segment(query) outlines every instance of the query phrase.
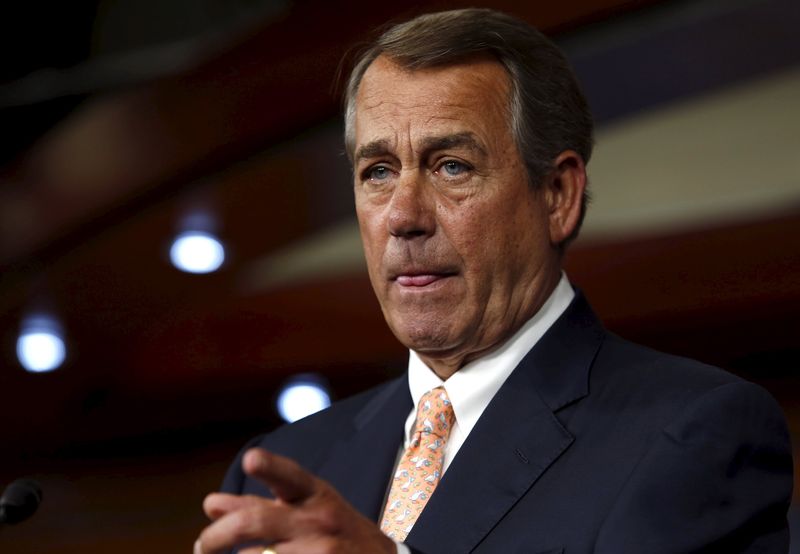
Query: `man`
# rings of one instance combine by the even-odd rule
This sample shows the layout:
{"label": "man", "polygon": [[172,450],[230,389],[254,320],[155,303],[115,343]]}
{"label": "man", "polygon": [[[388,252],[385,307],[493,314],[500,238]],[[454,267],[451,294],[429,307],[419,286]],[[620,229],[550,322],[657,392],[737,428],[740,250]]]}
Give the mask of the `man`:
{"label": "man", "polygon": [[228,472],[221,494],[208,495],[203,507],[214,522],[202,532],[195,551],[210,554],[237,548],[246,553],[377,552],[525,552],[670,553],[685,552],[787,552],[788,536],[785,517],[791,491],[791,459],[784,419],[774,401],[760,388],[702,364],[650,351],[607,333],[561,271],[562,250],[578,231],[585,207],[586,164],[591,152],[592,126],[586,103],[561,53],[538,32],[518,20],[490,10],[462,10],[423,16],[389,29],[355,66],[347,92],[346,141],[353,162],[355,201],[371,282],[391,331],[411,350],[408,375],[252,442]]}

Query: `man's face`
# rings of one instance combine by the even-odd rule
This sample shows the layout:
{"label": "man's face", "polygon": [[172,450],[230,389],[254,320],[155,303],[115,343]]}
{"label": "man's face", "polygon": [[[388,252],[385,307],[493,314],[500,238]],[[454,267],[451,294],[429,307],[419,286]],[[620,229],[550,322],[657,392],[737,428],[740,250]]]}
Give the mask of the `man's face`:
{"label": "man's face", "polygon": [[482,58],[448,67],[409,71],[380,56],[366,71],[358,91],[354,125],[355,202],[371,282],[390,328],[401,342],[418,353],[444,379],[467,362],[499,346],[538,310],[559,278],[559,256],[549,236],[549,211],[545,193],[532,190],[508,123],[509,78],[502,66],[492,60]]}

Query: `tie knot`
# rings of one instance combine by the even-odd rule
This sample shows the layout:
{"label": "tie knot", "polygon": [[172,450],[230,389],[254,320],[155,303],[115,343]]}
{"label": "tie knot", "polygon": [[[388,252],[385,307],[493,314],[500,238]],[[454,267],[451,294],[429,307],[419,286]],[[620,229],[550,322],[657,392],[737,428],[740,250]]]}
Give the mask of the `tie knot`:
{"label": "tie knot", "polygon": [[441,438],[447,438],[455,419],[454,410],[445,390],[443,387],[437,387],[424,394],[421,398],[418,407],[415,432],[421,435],[433,434]]}

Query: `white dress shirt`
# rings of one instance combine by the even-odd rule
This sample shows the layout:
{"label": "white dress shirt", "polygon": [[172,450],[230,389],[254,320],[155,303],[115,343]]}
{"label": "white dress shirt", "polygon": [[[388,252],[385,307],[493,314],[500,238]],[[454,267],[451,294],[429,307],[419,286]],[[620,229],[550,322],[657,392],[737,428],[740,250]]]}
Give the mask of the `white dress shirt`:
{"label": "white dress shirt", "polygon": [[[409,388],[414,404],[406,420],[404,449],[408,446],[413,436],[418,403],[427,391],[440,386],[444,387],[452,404],[456,419],[445,447],[443,474],[463,444],[485,409],[504,382],[525,356],[566,309],[576,295],[563,272],[559,283],[539,311],[499,348],[463,366],[445,381],[441,380],[419,357],[414,351],[410,351],[408,369]],[[398,542],[398,554],[410,554],[410,549]]]}

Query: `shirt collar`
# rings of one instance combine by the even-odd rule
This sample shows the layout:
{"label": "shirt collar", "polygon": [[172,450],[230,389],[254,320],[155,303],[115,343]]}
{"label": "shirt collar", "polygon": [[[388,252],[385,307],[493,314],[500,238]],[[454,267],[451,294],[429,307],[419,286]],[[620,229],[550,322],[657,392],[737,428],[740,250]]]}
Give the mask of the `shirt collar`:
{"label": "shirt collar", "polygon": [[[410,351],[408,369],[409,388],[414,404],[413,414],[415,415],[421,396],[436,386],[444,386],[452,403],[457,423],[464,435],[468,435],[495,394],[522,359],[566,309],[576,295],[563,271],[560,281],[547,300],[534,316],[527,321],[513,336],[497,349],[465,365],[444,382],[419,358],[416,352]],[[410,417],[406,427],[406,437],[412,432],[414,418]]]}

